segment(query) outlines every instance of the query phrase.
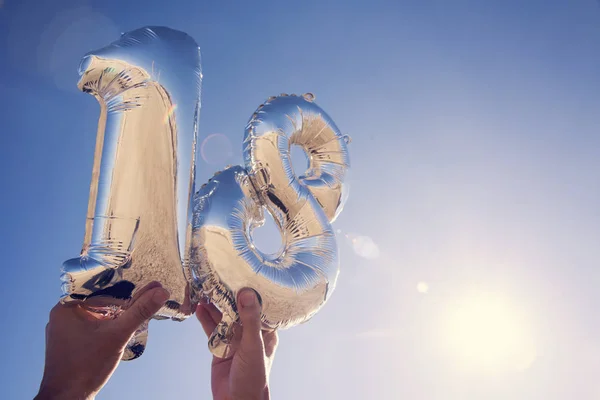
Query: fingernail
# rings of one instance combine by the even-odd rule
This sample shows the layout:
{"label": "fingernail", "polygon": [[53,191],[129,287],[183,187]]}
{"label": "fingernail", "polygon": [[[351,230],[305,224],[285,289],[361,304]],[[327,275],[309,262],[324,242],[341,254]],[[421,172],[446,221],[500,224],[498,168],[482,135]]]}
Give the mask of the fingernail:
{"label": "fingernail", "polygon": [[241,306],[245,308],[246,307],[251,307],[257,304],[257,295],[255,291],[251,289],[242,289],[239,294],[238,296],[238,300]]}
{"label": "fingernail", "polygon": [[162,284],[160,282],[156,281],[152,281],[145,286],[145,287],[147,290],[152,289],[156,287],[162,287]]}
{"label": "fingernail", "polygon": [[157,304],[163,304],[169,299],[170,295],[169,291],[163,288],[156,290],[152,297],[152,301]]}

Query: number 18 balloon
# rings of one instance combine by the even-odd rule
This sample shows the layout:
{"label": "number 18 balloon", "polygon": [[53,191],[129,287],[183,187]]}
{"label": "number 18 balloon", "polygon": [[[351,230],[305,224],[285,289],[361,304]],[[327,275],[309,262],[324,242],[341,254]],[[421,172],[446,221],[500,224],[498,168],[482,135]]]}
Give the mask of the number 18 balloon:
{"label": "number 18 balloon", "polygon": [[[95,96],[101,106],[83,249],[80,256],[63,263],[63,302],[78,301],[93,312],[117,318],[146,284],[159,280],[171,293],[171,298],[153,318],[183,320],[193,312],[198,299],[207,298],[223,312],[223,318],[209,339],[209,349],[220,358],[229,354],[233,326],[238,320],[235,298],[240,288],[249,287],[259,292],[263,307],[263,328],[268,329],[286,328],[306,321],[320,309],[334,289],[339,269],[337,245],[331,224],[342,210],[347,190],[344,182],[349,165],[348,140],[324,111],[314,103],[314,95],[271,97],[255,111],[247,125],[243,144],[244,166],[231,167],[217,174],[194,195],[195,157],[202,73],[198,46],[190,36],[167,28],[147,27],[125,34],[113,44],[85,56],[80,67],[79,89]],[[265,254],[255,247],[252,237],[253,230],[264,223],[265,211],[273,216],[281,234],[283,245],[278,254]],[[307,153],[310,166],[301,177],[294,174],[290,157],[291,145],[299,145]],[[128,346],[124,359],[137,358],[145,348],[147,329],[147,323],[138,330]]]}

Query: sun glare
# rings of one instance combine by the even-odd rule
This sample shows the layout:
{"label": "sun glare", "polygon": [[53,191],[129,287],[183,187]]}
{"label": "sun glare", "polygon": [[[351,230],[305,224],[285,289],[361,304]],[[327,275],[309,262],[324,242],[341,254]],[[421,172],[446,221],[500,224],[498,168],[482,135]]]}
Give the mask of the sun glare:
{"label": "sun glare", "polygon": [[446,311],[442,328],[439,333],[443,336],[441,340],[450,359],[462,368],[484,372],[497,372],[509,370],[523,370],[529,367],[535,358],[535,348],[528,322],[519,309],[509,301],[499,296],[483,293],[466,296],[449,307]]}

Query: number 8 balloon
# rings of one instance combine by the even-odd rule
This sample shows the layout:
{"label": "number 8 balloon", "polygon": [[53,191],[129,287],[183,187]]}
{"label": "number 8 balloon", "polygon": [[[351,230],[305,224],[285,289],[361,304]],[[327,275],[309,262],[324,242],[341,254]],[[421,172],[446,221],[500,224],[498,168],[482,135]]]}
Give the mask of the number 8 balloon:
{"label": "number 8 balloon", "polygon": [[[194,289],[208,297],[223,313],[223,318],[209,339],[210,352],[221,358],[229,355],[233,324],[237,321],[236,294],[241,288],[250,287],[257,291],[262,301],[262,321],[265,329],[286,328],[306,321],[320,309],[334,289],[339,269],[336,240],[331,225],[341,210],[346,197],[344,180],[349,164],[347,145],[349,139],[341,133],[327,114],[313,102],[314,96],[308,94],[301,97],[283,95],[271,98],[254,113],[247,126],[244,141],[244,156],[246,168],[232,167],[215,175],[195,196],[192,235],[191,270]],[[253,244],[252,230],[264,224],[264,209],[272,215],[281,233],[283,247],[278,254],[264,254]],[[298,177],[294,174],[290,157],[291,145],[301,146],[307,153],[310,165],[303,176]]]}

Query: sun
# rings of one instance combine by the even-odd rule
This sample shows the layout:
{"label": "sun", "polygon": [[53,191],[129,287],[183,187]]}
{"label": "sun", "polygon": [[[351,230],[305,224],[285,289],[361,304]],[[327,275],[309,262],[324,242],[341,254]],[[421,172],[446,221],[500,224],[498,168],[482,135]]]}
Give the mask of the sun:
{"label": "sun", "polygon": [[453,363],[464,369],[475,370],[482,372],[498,372],[508,370],[522,370],[528,368],[535,359],[535,345],[531,332],[529,321],[520,308],[507,299],[495,294],[485,293],[472,293],[449,305],[444,314],[442,326],[439,332],[442,347]]}

